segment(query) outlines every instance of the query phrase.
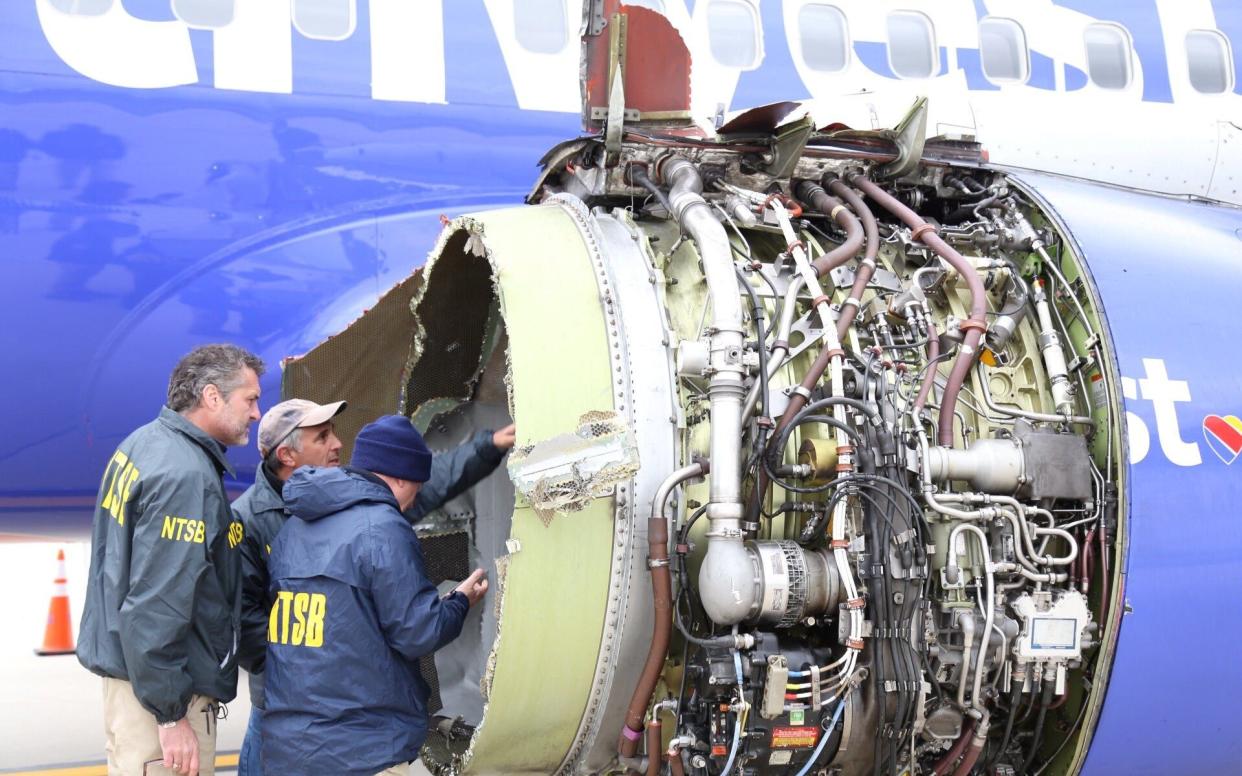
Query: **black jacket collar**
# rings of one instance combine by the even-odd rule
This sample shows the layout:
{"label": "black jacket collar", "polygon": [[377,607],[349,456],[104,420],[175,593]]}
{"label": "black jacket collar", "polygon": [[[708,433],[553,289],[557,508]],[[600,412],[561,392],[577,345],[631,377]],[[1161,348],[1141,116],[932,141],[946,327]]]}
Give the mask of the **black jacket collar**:
{"label": "black jacket collar", "polygon": [[226,447],[181,415],[164,405],[161,410],[158,418],[160,422],[172,429],[180,432],[191,439],[206,451],[219,470],[225,471],[231,476],[235,476],[235,472],[232,466],[225,456]]}

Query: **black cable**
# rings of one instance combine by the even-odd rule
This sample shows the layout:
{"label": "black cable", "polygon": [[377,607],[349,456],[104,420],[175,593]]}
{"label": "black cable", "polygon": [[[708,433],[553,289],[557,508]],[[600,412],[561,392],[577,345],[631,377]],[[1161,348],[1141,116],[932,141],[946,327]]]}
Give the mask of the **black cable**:
{"label": "black cable", "polygon": [[701,506],[693,512],[684,525],[679,528],[678,533],[678,544],[685,544],[692,526],[702,515],[707,510],[707,504]]}
{"label": "black cable", "polygon": [[1014,682],[1010,695],[1010,706],[1003,735],[1000,742],[999,747],[995,753],[987,762],[986,770],[990,771],[993,765],[1003,756],[1011,738],[1014,725],[1017,715],[1017,710],[1021,703],[1022,683]]}
{"label": "black cable", "polygon": [[1029,751],[1021,767],[1018,771],[1018,776],[1024,776],[1028,773],[1040,746],[1047,712],[1055,686],[1054,682],[1045,680],[1039,702],[1039,709],[1036,719]]}
{"label": "black cable", "polygon": [[632,164],[627,169],[630,180],[651,192],[665,209],[671,219],[674,215],[674,211],[670,201],[667,196],[648,176],[644,165]]}
{"label": "black cable", "polygon": [[762,385],[760,392],[760,404],[763,416],[767,416],[767,412],[770,402],[767,378],[767,370],[766,329],[764,319],[764,310],[757,294],[739,269],[734,265],[736,275],[739,283],[745,290],[751,300],[752,310],[752,318],[756,328],[759,363],[759,379]]}

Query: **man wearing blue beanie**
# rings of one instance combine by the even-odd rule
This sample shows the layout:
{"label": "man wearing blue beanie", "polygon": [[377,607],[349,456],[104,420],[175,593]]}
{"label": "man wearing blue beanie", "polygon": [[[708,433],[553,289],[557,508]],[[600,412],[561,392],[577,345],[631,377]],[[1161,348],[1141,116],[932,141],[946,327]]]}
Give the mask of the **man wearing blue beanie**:
{"label": "man wearing blue beanie", "polygon": [[351,466],[335,468],[302,467],[291,475],[282,492],[291,516],[273,542],[269,564],[273,605],[269,621],[262,751],[264,769],[270,773],[346,776],[404,774],[421,747],[428,727],[427,702],[430,691],[419,671],[418,659],[441,648],[458,636],[469,607],[482,599],[488,585],[483,569],[477,569],[449,595],[442,599],[426,574],[418,540],[402,513],[411,508],[431,473],[433,455],[407,417],[390,414],[364,427],[356,437]]}

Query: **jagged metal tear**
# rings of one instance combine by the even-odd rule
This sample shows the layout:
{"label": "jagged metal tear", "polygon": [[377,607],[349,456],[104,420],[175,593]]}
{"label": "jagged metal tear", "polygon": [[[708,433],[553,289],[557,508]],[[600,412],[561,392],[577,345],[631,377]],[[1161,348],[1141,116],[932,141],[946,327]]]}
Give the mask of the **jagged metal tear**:
{"label": "jagged metal tear", "polygon": [[579,426],[574,432],[560,435],[513,451],[508,466],[510,478],[519,493],[528,500],[546,524],[557,511],[569,512],[582,510],[595,498],[609,494],[615,486],[632,478],[639,468],[639,456],[633,429],[614,411],[586,412],[579,420]]}

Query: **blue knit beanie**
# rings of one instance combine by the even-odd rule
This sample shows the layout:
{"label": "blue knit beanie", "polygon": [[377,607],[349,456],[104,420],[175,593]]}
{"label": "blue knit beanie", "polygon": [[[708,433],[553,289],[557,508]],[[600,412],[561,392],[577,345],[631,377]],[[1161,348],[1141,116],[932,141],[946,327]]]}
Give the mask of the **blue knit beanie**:
{"label": "blue knit beanie", "polygon": [[430,478],[432,454],[420,434],[406,417],[399,415],[387,415],[363,427],[356,437],[351,462],[352,467],[413,482],[424,483]]}

